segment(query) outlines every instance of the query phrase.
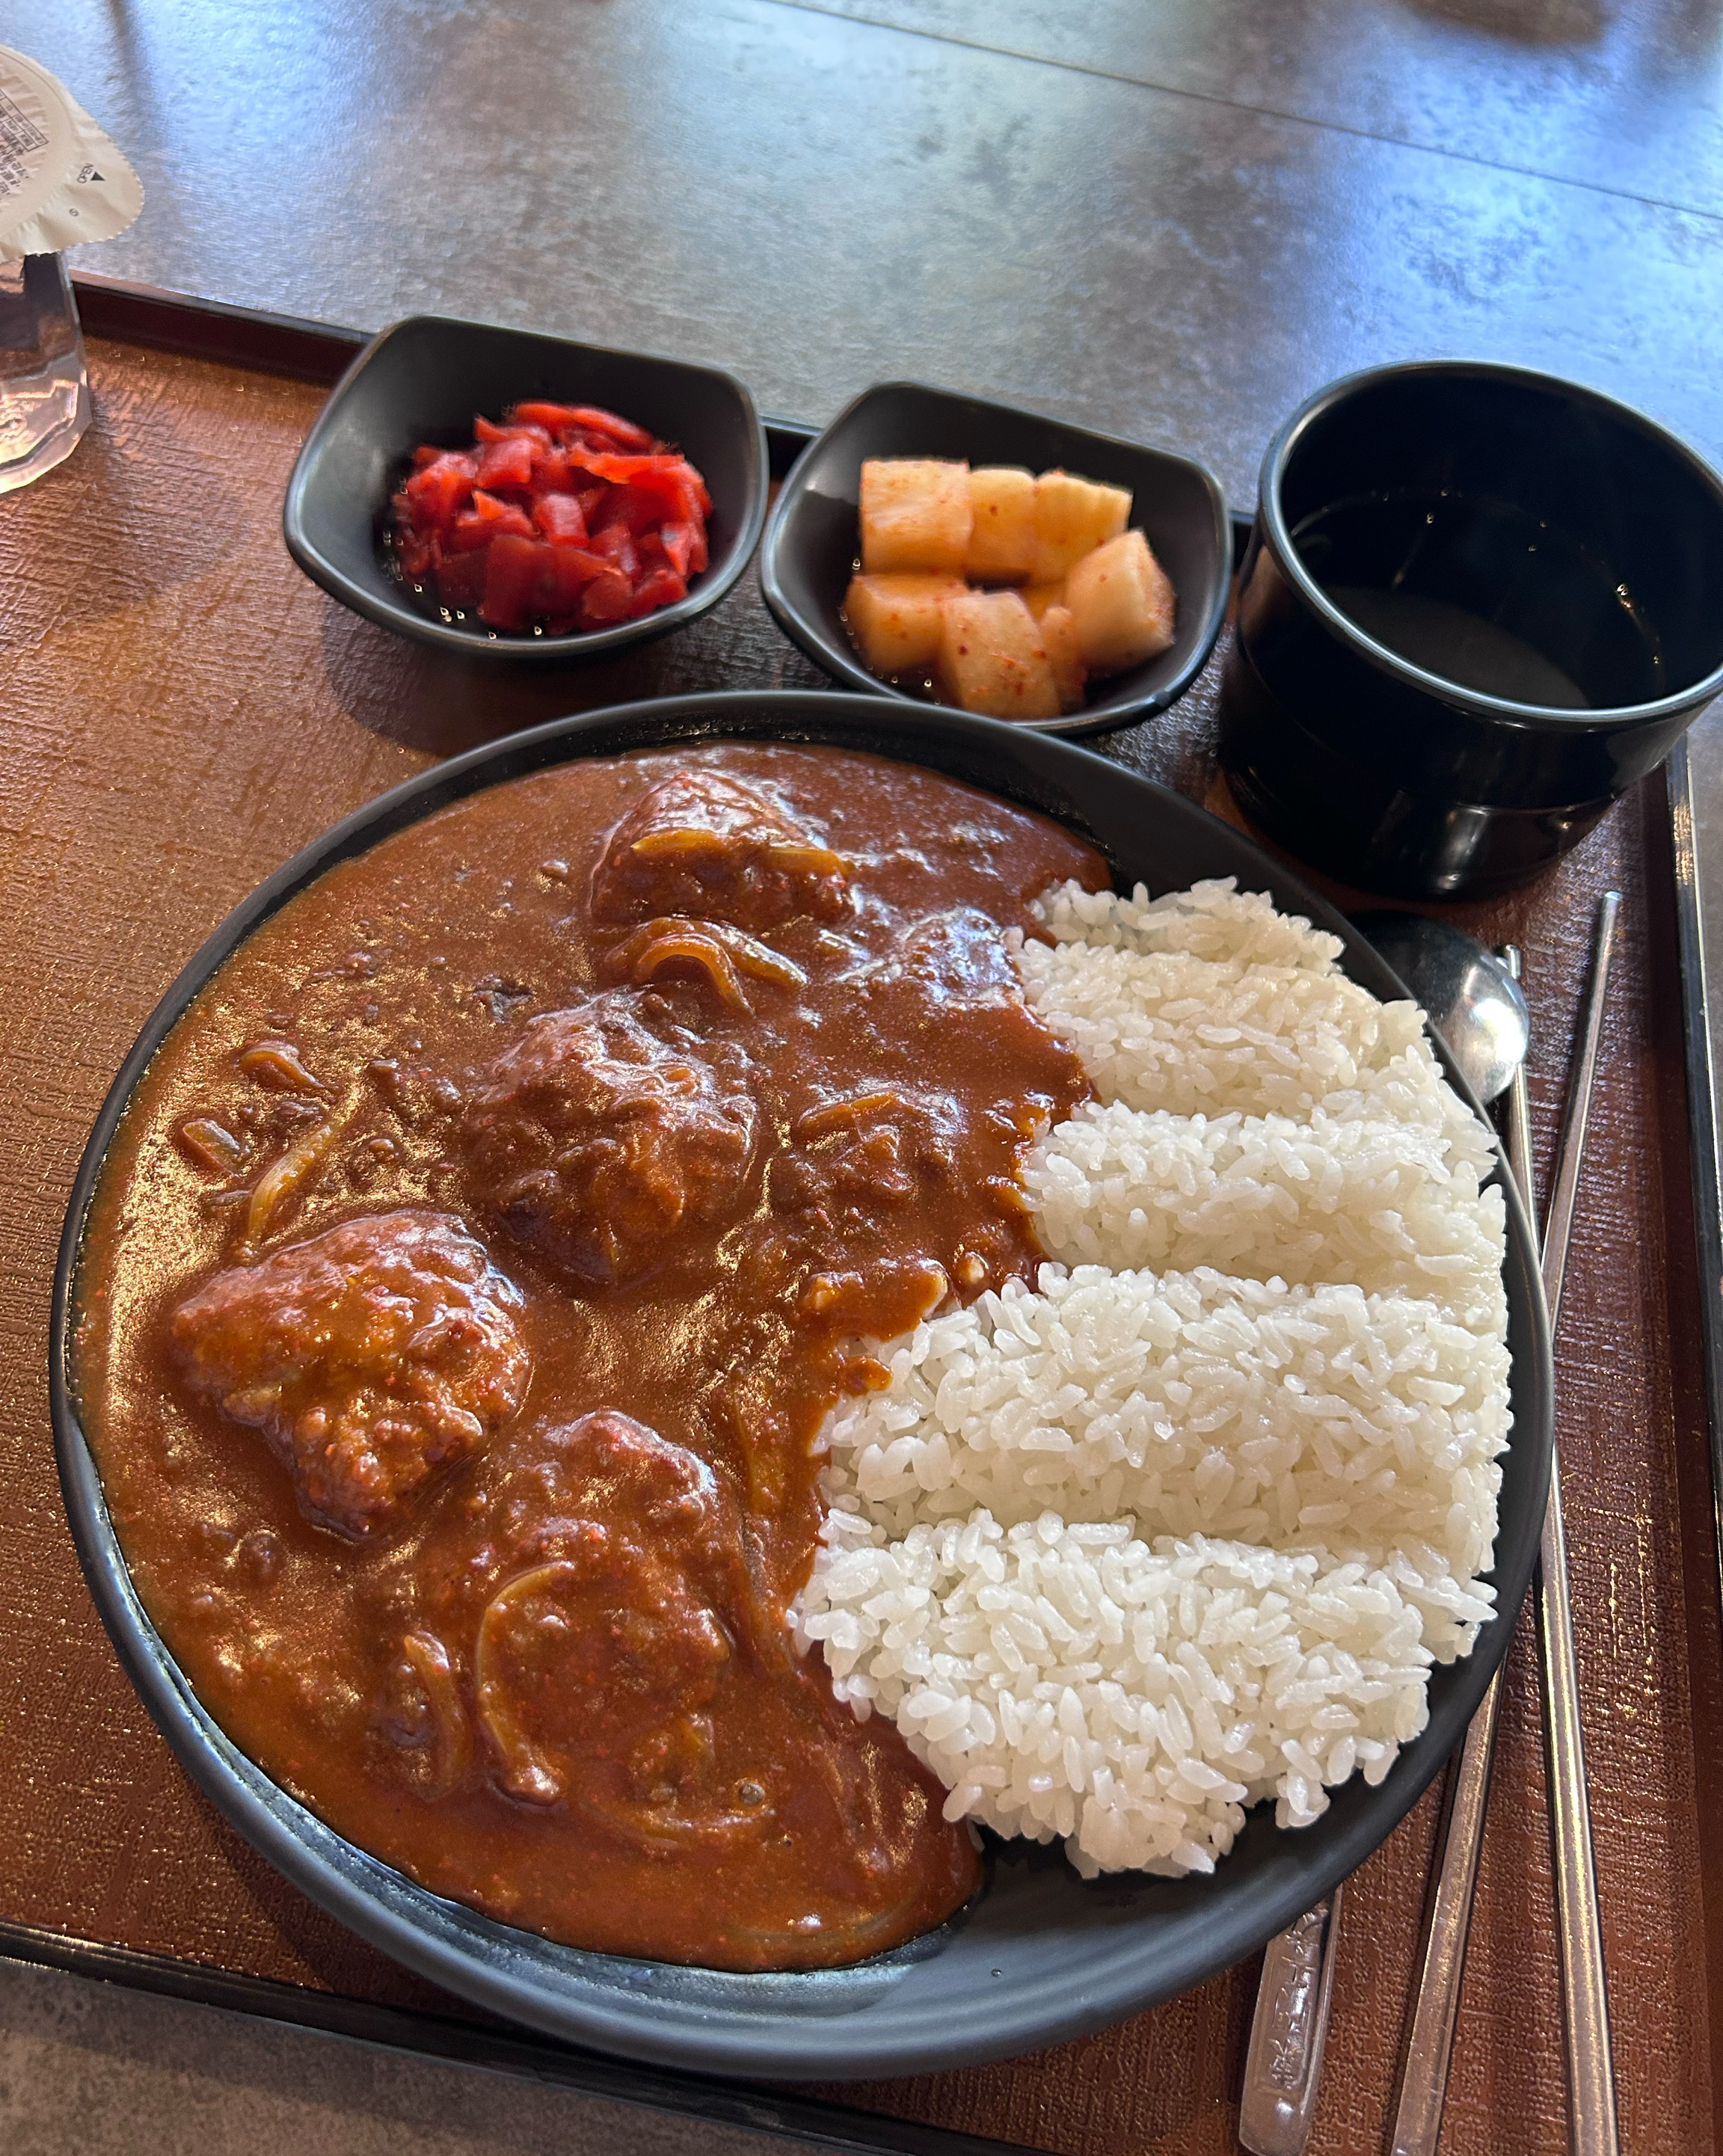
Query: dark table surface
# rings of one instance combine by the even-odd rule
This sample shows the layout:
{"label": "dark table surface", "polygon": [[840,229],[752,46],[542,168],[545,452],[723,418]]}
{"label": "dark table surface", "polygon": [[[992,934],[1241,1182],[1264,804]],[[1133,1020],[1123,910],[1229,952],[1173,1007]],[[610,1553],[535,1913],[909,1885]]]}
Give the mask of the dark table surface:
{"label": "dark table surface", "polygon": [[1640,403],[1713,454],[1723,449],[1723,377],[1715,362],[1723,274],[1723,13],[1714,0],[854,0],[818,7],[754,0],[6,0],[0,33],[58,71],[136,162],[149,199],[131,234],[79,255],[84,266],[244,303],[373,326],[416,309],[448,310],[706,357],[740,372],[767,409],[822,421],[870,381],[907,375],[1018,399],[1195,451],[1247,508],[1272,425],[1326,379],[1408,354],[1469,354],[1560,371]]}
{"label": "dark table surface", "polygon": [[[55,69],[135,160],[150,199],[131,234],[82,254],[79,267],[365,327],[428,306],[715,359],[742,374],[765,408],[821,420],[867,382],[906,374],[1003,395],[1202,454],[1247,508],[1262,447],[1279,418],[1334,374],[1393,357],[1464,352],[1554,369],[1638,403],[1716,458],[1723,454],[1723,396],[1711,351],[1723,313],[1723,9],[1709,0],[890,0],[819,8],[767,0],[9,0],[0,33]],[[359,2150],[753,2147],[704,2127],[627,2123],[595,2102],[360,2054],[31,1973],[0,1972],[0,2143],[11,2150]],[[40,874],[43,805],[70,820],[99,778],[46,737],[0,759],[0,865]],[[30,680],[78,660],[75,624],[49,603],[47,572],[28,563],[0,604],[0,644]],[[394,774],[394,720],[362,704],[389,670],[346,675],[340,631],[317,667],[375,743],[379,785]],[[1624,1753],[1666,1780],[1654,1697],[1627,1672],[1609,1695]],[[1668,2043],[1684,2060],[1683,2102],[1709,2105],[1708,2045],[1677,2008]],[[1593,1328],[1600,1417],[1627,1322],[1669,1347],[1657,1312]],[[464,746],[465,712],[419,710],[413,749]],[[1622,1907],[1613,1916],[1620,1965],[1655,1990]],[[1485,1973],[1495,2008],[1514,2023],[1513,1971],[1492,1962]],[[1637,1038],[1641,1055],[1673,1052],[1650,996]],[[1711,1613],[1676,1600],[1658,1620],[1703,1636]],[[1630,2113],[1628,2145],[1663,2146],[1667,2123]],[[1584,929],[1577,909],[1561,940],[1565,998]],[[38,514],[23,501],[0,505],[0,539]],[[115,484],[127,484],[125,433],[106,451]],[[209,470],[244,451],[238,440],[207,444]],[[1656,848],[1655,806],[1639,803],[1633,825]],[[1559,1058],[1551,1058],[1542,1106],[1546,1146]],[[1610,1608],[1626,1641],[1645,1613]]]}

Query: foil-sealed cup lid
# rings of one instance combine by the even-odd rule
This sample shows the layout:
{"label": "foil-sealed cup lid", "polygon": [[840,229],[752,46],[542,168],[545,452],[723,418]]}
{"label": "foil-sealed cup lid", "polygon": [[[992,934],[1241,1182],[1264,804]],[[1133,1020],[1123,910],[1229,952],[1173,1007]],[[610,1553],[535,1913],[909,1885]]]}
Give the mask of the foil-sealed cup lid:
{"label": "foil-sealed cup lid", "polygon": [[115,236],[131,223],[143,206],[143,187],[129,163],[55,77],[18,51],[0,46],[0,259],[59,252],[69,247]]}

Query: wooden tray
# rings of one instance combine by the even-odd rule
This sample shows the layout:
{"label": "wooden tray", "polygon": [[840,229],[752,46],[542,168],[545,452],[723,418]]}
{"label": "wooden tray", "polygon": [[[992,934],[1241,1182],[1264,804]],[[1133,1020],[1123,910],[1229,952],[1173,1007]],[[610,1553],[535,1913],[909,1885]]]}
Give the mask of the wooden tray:
{"label": "wooden tray", "polygon": [[[416,649],[346,614],[298,577],[279,542],[279,504],[297,444],[360,335],[83,280],[98,423],[73,460],[4,507],[0,790],[8,901],[0,935],[13,1050],[0,1115],[0,1175],[14,1257],[0,1293],[8,1345],[0,1473],[0,1949],[23,1958],[844,2148],[1099,2155],[1231,2151],[1255,1963],[1086,2043],[984,2069],[841,2090],[764,2091],[658,2072],[560,2048],[482,2020],[363,1948],[262,1866],[184,1782],[118,1670],[79,1577],[54,1481],[43,1371],[54,1246],[78,1152],[105,1085],[147,1010],[202,936],[267,871],[338,815],[443,753],[562,711],[689,689],[821,683],[743,585],[701,623],[619,660],[506,684]],[[1690,2153],[1717,2146],[1710,1986],[1723,1962],[1723,1810],[1701,1801],[1719,1776],[1723,1699],[1669,799],[1660,777],[1631,794],[1582,847],[1530,891],[1451,912],[1490,940],[1521,942],[1538,1032],[1531,1074],[1541,1160],[1551,1152],[1597,892],[1618,885],[1627,909],[1558,1358],[1560,1424],[1625,2148]],[[1447,2148],[1560,2152],[1567,2140],[1541,1739],[1530,1623],[1510,1653],[1490,1821],[1449,2107]],[[1435,1792],[1353,1880],[1315,2149],[1380,2147],[1434,1827]],[[1214,667],[1172,713],[1104,742],[1105,753],[1232,814],[1213,764]],[[771,437],[781,473],[808,431],[778,424]]]}

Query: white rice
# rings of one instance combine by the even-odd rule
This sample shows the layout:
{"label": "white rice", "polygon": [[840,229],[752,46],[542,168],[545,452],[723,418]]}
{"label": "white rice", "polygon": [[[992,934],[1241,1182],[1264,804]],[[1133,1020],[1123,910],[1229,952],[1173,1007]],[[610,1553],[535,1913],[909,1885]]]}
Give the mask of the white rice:
{"label": "white rice", "polygon": [[918,1526],[896,1542],[857,1515],[834,1511],[827,1525],[827,1557],[799,1617],[802,1639],[821,1641],[838,1697],[892,1716],[914,1750],[949,1787],[946,1817],[973,1817],[1006,1834],[1064,1839],[1078,1870],[1211,1871],[1243,1825],[1243,1806],[1273,1794],[1280,1825],[1306,1825],[1326,1806],[1325,1789],[1361,1770],[1374,1784],[1424,1723],[1427,1653],[1416,1613],[1382,1571],[1201,1537],[1144,1543],[1125,1522],[1066,1525],[1054,1514],[1004,1529],[982,1509],[967,1521]]}
{"label": "white rice", "polygon": [[1379,1568],[1403,1553],[1423,1573],[1469,1580],[1490,1559],[1505,1421],[1506,1350],[1447,1321],[1432,1302],[1331,1285],[1299,1288],[1202,1273],[1156,1275],[1045,1266],[1033,1294],[1016,1283],[926,1322],[889,1352],[890,1386],[843,1406],[828,1423],[828,1486],[892,1536],[984,1507],[1008,1527],[1054,1512],[1069,1522],[1133,1519],[1142,1533],[1220,1537],[1268,1549],[1320,1549]]}
{"label": "white rice", "polygon": [[1074,880],[1049,888],[1034,909],[1059,944],[1121,948],[1141,953],[1180,953],[1228,964],[1335,975],[1342,947],[1339,939],[1301,918],[1279,914],[1265,895],[1239,892],[1233,878],[1205,880],[1150,901],[1141,885],[1126,899],[1111,890],[1090,893]]}
{"label": "white rice", "polygon": [[1038,1237],[1056,1263],[879,1348],[890,1383],[838,1409],[823,1431],[831,1513],[796,1620],[803,1646],[820,1641],[840,1697],[887,1712],[951,1791],[946,1813],[1066,1844],[1078,1869],[1208,1870],[1232,1843],[1246,1804],[1274,1794],[1281,1825],[1306,1825],[1354,1770],[1375,1781],[1423,1722],[1428,1668],[1466,1652],[1494,1603],[1489,1584],[1507,1409],[1503,1200],[1489,1187],[1494,1141],[1443,1081],[1413,1004],[1381,1005],[1337,973],[1337,941],[1214,882],[1153,902],[1062,887],[1041,901],[1054,944],[1020,942],[1015,956],[1031,1003],[1079,1050],[1100,1099],[1044,1136],[1023,1173]]}
{"label": "white rice", "polygon": [[1487,1337],[1500,1332],[1505,1210],[1499,1189],[1479,1189],[1492,1162],[1483,1128],[1469,1115],[1457,1137],[1439,1128],[1363,1112],[1346,1118],[1320,1107],[1305,1122],[1282,1116],[1184,1116],[1113,1105],[1090,1104],[1051,1132],[1031,1154],[1023,1171],[1041,1245],[1054,1259],[1124,1268],[1212,1267],[1249,1280],[1351,1283],[1372,1293],[1425,1296],[1459,1322]]}
{"label": "white rice", "polygon": [[1049,894],[1040,909],[1056,936],[1081,929],[1086,941],[1017,942],[1016,957],[1030,1001],[1052,1028],[1076,1049],[1100,1099],[1150,1111],[1305,1116],[1336,1094],[1360,1094],[1365,1100],[1423,1094],[1447,1118],[1438,1067],[1423,1038],[1421,1014],[1409,1001],[1384,1005],[1336,970],[1337,940],[1279,916],[1259,897],[1239,897],[1213,882],[1156,902],[1085,893],[1074,885]]}

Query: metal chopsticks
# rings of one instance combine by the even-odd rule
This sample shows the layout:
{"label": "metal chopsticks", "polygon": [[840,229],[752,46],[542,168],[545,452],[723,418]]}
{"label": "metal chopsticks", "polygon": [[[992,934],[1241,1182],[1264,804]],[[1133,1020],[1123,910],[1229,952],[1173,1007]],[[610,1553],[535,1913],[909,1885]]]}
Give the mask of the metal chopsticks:
{"label": "metal chopsticks", "polygon": [[[1567,2056],[1572,2143],[1577,2156],[1615,2156],[1618,2144],[1602,1946],[1589,1815],[1557,1458],[1551,1451],[1550,1491],[1541,1548],[1540,1614],[1562,1987],[1567,2022]],[[1580,1060],[1563,1128],[1545,1240],[1544,1274],[1553,1336],[1576,1201],[1619,894],[1611,891],[1603,896]]]}
{"label": "metal chopsticks", "polygon": [[[1542,1537],[1540,1602],[1546,1743],[1554,1839],[1572,2146],[1577,2156],[1614,2156],[1618,2146],[1602,1943],[1591,1840],[1557,1461],[1552,1453],[1550,1493]],[[1474,1718],[1450,1786],[1392,2140],[1392,2156],[1434,2156],[1439,2133],[1486,1801],[1500,1676],[1499,1671]],[[1610,891],[1599,908],[1594,963],[1543,1245],[1542,1271],[1553,1340],[1559,1315],[1620,897]],[[1509,1160],[1536,1229],[1531,1147],[1523,1070],[1510,1094]]]}

